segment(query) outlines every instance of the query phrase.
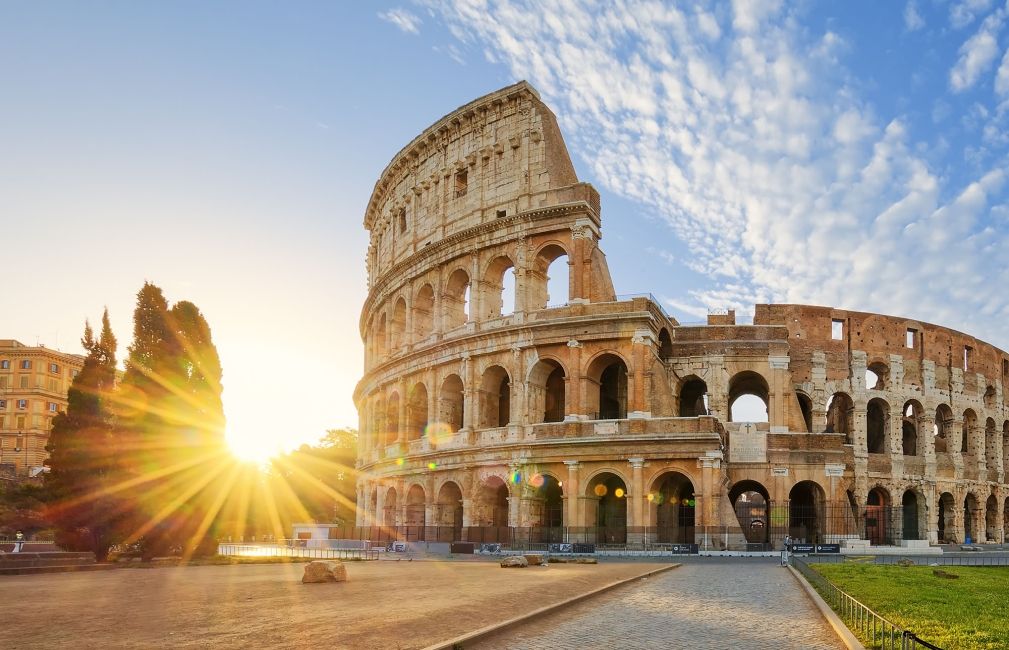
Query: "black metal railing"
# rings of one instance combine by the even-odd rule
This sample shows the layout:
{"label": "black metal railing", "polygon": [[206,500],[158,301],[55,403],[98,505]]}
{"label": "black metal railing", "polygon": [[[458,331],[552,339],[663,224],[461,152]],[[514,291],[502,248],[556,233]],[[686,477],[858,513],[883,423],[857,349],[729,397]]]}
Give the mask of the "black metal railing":
{"label": "black metal railing", "polygon": [[[883,650],[912,650],[916,648],[925,648],[931,650],[943,650],[940,647],[921,639],[913,633],[885,618],[846,592],[842,590],[812,568],[801,557],[791,556],[791,563],[814,587],[851,630],[865,643],[867,648]],[[817,562],[821,561],[822,556],[817,556]]]}

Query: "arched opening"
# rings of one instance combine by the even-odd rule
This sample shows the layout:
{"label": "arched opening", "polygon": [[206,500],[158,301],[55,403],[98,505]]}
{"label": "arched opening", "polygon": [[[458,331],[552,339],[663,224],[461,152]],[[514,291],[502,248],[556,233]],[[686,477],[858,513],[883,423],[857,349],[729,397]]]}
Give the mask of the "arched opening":
{"label": "arched opening", "polygon": [[491,262],[485,275],[483,296],[486,312],[486,318],[495,318],[513,313],[515,306],[515,269],[512,260],[506,256],[500,256]]}
{"label": "arched opening", "polygon": [[890,532],[890,495],[886,490],[880,487],[874,487],[868,495],[865,519],[865,538],[875,545],[891,544],[892,540]]}
{"label": "arched opening", "polygon": [[527,396],[529,408],[529,422],[534,423],[563,422],[565,415],[566,379],[564,368],[556,361],[552,359],[540,359],[531,369],[529,377],[529,392]]}
{"label": "arched opening", "polygon": [[406,321],[406,302],[401,296],[396,302],[393,311],[393,315],[391,323],[391,344],[392,350],[397,352],[402,351],[402,346],[406,343],[405,339]]}
{"label": "arched opening", "polygon": [[986,420],[985,433],[985,444],[986,466],[991,473],[997,470],[997,455],[999,451],[1000,435],[996,428],[995,419],[989,418]]}
{"label": "arched opening", "polygon": [[695,540],[695,515],[696,499],[693,485],[690,479],[682,473],[673,471],[662,474],[654,481],[652,490],[647,497],[653,510],[652,519],[655,523],[658,543],[666,543],[693,544]]}
{"label": "arched opening", "polygon": [[532,497],[529,502],[530,525],[535,529],[534,541],[542,543],[561,543],[564,537],[563,524],[563,502],[562,489],[559,481],[555,477],[548,474],[534,473],[528,477],[528,484],[532,489]]}
{"label": "arched opening", "polygon": [[963,415],[963,419],[961,435],[961,453],[973,453],[974,450],[970,449],[970,436],[972,431],[976,429],[977,425],[977,416],[972,409],[967,409]]}
{"label": "arched opening", "polygon": [[619,357],[613,354],[604,354],[594,360],[589,368],[588,377],[598,385],[598,391],[589,391],[588,398],[590,412],[594,412],[594,419],[626,419],[627,409],[628,383],[628,371],[625,362]]}
{"label": "arched opening", "polygon": [[919,455],[919,430],[920,416],[922,412],[922,406],[916,400],[911,400],[906,402],[903,408],[902,429],[902,453],[906,456],[912,456]]}
{"label": "arched opening", "polygon": [[707,403],[707,387],[705,382],[695,376],[690,376],[685,378],[681,386],[679,396],[679,413],[680,417],[696,417],[708,414]]}
{"label": "arched opening", "polygon": [[887,453],[886,443],[889,426],[889,406],[887,402],[879,398],[875,398],[869,401],[867,408],[867,444],[869,453]]}
{"label": "arched opening", "polygon": [[452,374],[445,378],[442,384],[439,402],[439,412],[438,421],[448,433],[454,433],[460,430],[463,426],[464,402],[464,387],[462,381],[458,375]]}
{"label": "arched opening", "polygon": [[424,383],[416,383],[410,393],[407,417],[408,422],[407,427],[407,440],[411,441],[419,439],[426,435],[429,420],[428,407],[428,392]]}
{"label": "arched opening", "polygon": [[902,517],[903,521],[902,532],[902,538],[905,540],[918,540],[923,539],[920,523],[924,520],[922,516],[924,508],[923,498],[920,500],[918,494],[912,490],[906,490],[902,497]]}
{"label": "arched opening", "polygon": [[670,334],[666,328],[661,328],[658,335],[659,351],[659,355],[661,359],[666,360],[672,356],[672,347]]}
{"label": "arched opening", "polygon": [[825,432],[830,433],[843,433],[845,436],[845,444],[853,444],[852,433],[853,427],[852,423],[854,412],[854,405],[850,396],[842,392],[834,394],[827,402],[827,426]]}
{"label": "arched opening", "polygon": [[460,487],[454,481],[448,481],[442,485],[438,493],[436,508],[437,525],[439,526],[439,541],[459,541],[462,536],[463,513],[462,494]]}
{"label": "arched opening", "polygon": [[510,419],[510,379],[506,370],[500,366],[494,365],[486,369],[483,375],[481,384],[480,419],[480,428],[487,428],[508,426]]}
{"label": "arched opening", "polygon": [[365,525],[370,526],[383,524],[383,513],[378,512],[378,495],[380,488],[376,487],[370,490],[370,495],[368,499],[368,506],[364,520]]}
{"label": "arched opening", "polygon": [[588,507],[595,511],[587,513],[586,521],[595,522],[598,544],[626,544],[626,535],[627,489],[623,480],[617,475],[606,472],[593,477],[587,488]]}
{"label": "arched opening", "polygon": [[407,528],[406,536],[408,541],[425,541],[426,513],[426,507],[424,490],[419,484],[414,484],[409,490],[407,494],[406,505],[406,519],[404,523]]}
{"label": "arched opening", "polygon": [[995,409],[996,391],[995,387],[991,385],[987,385],[984,393],[983,398],[984,404],[987,409]]}
{"label": "arched opening", "polygon": [[507,529],[509,522],[509,490],[507,485],[499,476],[490,476],[481,483],[478,500],[479,504],[477,515],[480,525],[498,529],[495,539],[487,541],[498,541],[498,539],[506,539],[507,532],[500,529]]}
{"label": "arched opening", "polygon": [[397,526],[398,513],[397,492],[395,488],[389,488],[384,501],[382,519],[383,525],[390,528]]}
{"label": "arched opening", "polygon": [[384,312],[379,316],[377,329],[374,336],[373,343],[373,349],[376,360],[383,360],[387,355],[387,319]]}
{"label": "arched opening", "polygon": [[435,303],[435,298],[433,289],[430,284],[425,284],[417,293],[412,311],[413,319],[413,341],[419,341],[425,339],[433,332],[433,318]]}
{"label": "arched opening", "polygon": [[528,291],[531,309],[540,309],[565,305],[569,302],[570,281],[569,276],[569,267],[567,253],[562,247],[556,244],[550,244],[540,250],[529,278],[530,284]]}
{"label": "arched opening", "polygon": [[948,453],[949,449],[949,443],[952,437],[954,419],[952,411],[949,406],[942,404],[936,410],[934,430],[934,444],[936,453]]}
{"label": "arched opening", "polygon": [[804,393],[796,391],[796,395],[799,405],[805,432],[810,433],[813,431],[812,416],[812,401],[810,397]]}
{"label": "arched opening", "polygon": [[751,371],[743,371],[734,376],[729,383],[729,399],[730,421],[735,422],[768,422],[769,396],[769,389],[766,380],[758,373]]}
{"label": "arched opening", "polygon": [[955,500],[952,494],[945,492],[940,495],[937,521],[938,535],[939,542],[952,543],[956,543],[955,526]]}
{"label": "arched opening", "polygon": [[986,501],[985,527],[986,541],[999,541],[998,520],[998,509],[997,500],[994,495],[989,495]]}
{"label": "arched opening", "polygon": [[965,537],[964,542],[969,544],[974,542],[976,528],[975,524],[978,516],[979,507],[976,497],[971,493],[967,493],[963,503],[964,515],[964,531]]}
{"label": "arched opening", "polygon": [[462,268],[453,271],[448,279],[443,296],[443,308],[444,318],[442,329],[446,331],[462,326],[469,320],[470,277]]}
{"label": "arched opening", "polygon": [[825,499],[823,489],[813,481],[801,481],[791,488],[789,495],[789,534],[794,540],[806,543],[819,543],[823,541],[823,528]]}
{"label": "arched opening", "polygon": [[1003,534],[1002,543],[1005,543],[1005,540],[1009,539],[1009,497],[1006,497],[1003,508]]}
{"label": "arched opening", "polygon": [[399,394],[394,392],[389,398],[387,404],[385,421],[386,423],[385,444],[389,445],[395,443],[399,437],[400,423],[399,419],[400,411],[400,399]]}
{"label": "arched opening", "polygon": [[888,384],[889,378],[889,369],[887,365],[879,360],[868,365],[865,375],[866,383],[866,388],[870,390],[885,390]]}
{"label": "arched opening", "polygon": [[769,493],[763,485],[756,481],[744,480],[733,485],[729,492],[729,497],[740,526],[748,544],[767,544],[770,540],[770,502]]}

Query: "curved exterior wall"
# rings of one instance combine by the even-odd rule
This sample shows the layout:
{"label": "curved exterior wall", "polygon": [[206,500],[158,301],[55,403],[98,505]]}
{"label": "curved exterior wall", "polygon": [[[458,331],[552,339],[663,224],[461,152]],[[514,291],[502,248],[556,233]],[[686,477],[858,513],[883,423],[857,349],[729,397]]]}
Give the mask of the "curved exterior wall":
{"label": "curved exterior wall", "polygon": [[[649,295],[617,299],[600,246],[601,227],[598,195],[590,185],[578,182],[554,116],[524,81],[479,99],[443,117],[395,156],[378,181],[367,210],[369,293],[359,321],[366,348],[365,371],[355,394],[360,416],[358,526],[413,527],[444,539],[495,539],[502,529],[546,532],[550,540],[631,544],[698,541],[715,546],[775,543],[786,533],[822,542],[867,537],[880,544],[903,539],[1002,540],[1009,505],[1002,458],[1009,456],[1008,357],[1003,351],[952,330],[898,318],[798,305],[758,305],[753,325],[736,325],[733,315],[711,316],[705,326],[680,326]],[[756,395],[767,405],[767,423],[732,423],[731,403],[742,394]],[[563,262],[567,259],[568,295],[564,306],[548,307],[547,279]],[[502,313],[502,287],[507,273],[514,273],[514,312]],[[881,379],[867,387],[867,368]]]}

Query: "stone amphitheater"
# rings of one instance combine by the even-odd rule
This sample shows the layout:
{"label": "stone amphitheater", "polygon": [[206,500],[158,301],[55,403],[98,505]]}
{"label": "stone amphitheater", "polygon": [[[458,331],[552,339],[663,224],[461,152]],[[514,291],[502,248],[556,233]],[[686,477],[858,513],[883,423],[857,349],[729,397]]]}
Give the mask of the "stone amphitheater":
{"label": "stone amphitheater", "polygon": [[354,393],[360,416],[358,527],[378,527],[406,540],[583,542],[628,547],[696,543],[711,548],[778,548],[786,535],[820,544],[862,539],[877,546],[1002,541],[1009,521],[1009,492],[1002,462],[1009,457],[1009,354],[961,332],[904,318],[807,305],[756,305],[752,324],[737,324],[734,312],[711,313],[704,324],[681,324],[649,295],[617,296],[603,255],[599,194],[578,180],[555,117],[531,86],[524,81],[479,98],[436,121],[397,154],[382,173],[366,208],[368,293],[359,322],[365,346],[365,373]]}

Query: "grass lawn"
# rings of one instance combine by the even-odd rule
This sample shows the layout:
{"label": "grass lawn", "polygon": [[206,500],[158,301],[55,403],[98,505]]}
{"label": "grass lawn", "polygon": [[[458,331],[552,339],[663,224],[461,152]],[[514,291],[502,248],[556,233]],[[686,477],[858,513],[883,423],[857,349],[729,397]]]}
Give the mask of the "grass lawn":
{"label": "grass lawn", "polygon": [[933,567],[922,566],[908,567],[842,563],[811,565],[830,581],[886,618],[945,650],[970,649],[1009,649],[1009,617],[1006,613],[1005,599],[1009,592],[1009,567],[981,567],[951,566],[937,567],[948,573],[958,575],[959,579],[941,578],[933,575]]}

